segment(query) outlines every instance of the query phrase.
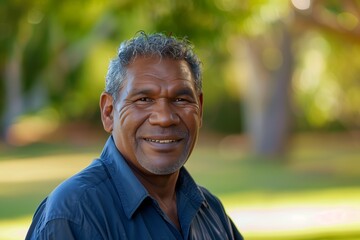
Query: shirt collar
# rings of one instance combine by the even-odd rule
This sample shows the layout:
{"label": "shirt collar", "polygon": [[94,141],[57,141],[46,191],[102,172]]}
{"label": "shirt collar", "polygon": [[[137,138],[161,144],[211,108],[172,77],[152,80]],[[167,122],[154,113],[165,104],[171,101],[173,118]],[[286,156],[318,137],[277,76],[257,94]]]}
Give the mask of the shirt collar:
{"label": "shirt collar", "polygon": [[206,199],[203,193],[199,188],[199,187],[195,182],[185,167],[180,168],[180,172],[177,184],[177,191],[180,191],[186,195],[191,201],[194,206],[198,207],[203,204],[207,207],[207,204]]}
{"label": "shirt collar", "polygon": [[[121,201],[123,205],[124,211],[128,218],[130,219],[146,198],[151,196],[134,174],[117,148],[115,144],[112,136],[110,136],[105,145],[100,158],[106,166],[110,175],[113,180]],[[198,207],[202,204],[207,205],[204,195],[185,168],[183,166],[180,171],[177,187],[177,191],[181,191],[183,193]]]}
{"label": "shirt collar", "polygon": [[119,151],[117,149],[112,136],[110,136],[105,145],[100,157],[108,169],[110,175],[113,180],[116,189],[118,193],[124,209],[124,211],[128,218],[130,219],[137,209],[141,204],[149,195],[147,191],[134,174]]}

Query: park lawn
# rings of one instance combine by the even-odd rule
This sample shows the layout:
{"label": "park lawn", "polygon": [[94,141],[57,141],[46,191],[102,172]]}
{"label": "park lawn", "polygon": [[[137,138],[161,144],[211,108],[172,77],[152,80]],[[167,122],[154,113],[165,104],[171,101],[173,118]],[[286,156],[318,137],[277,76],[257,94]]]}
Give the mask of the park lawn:
{"label": "park lawn", "polygon": [[[199,184],[205,186],[221,198],[227,211],[240,230],[248,240],[263,239],[360,239],[360,150],[356,142],[332,141],[328,144],[312,139],[299,139],[297,144],[282,163],[270,163],[249,155],[246,149],[234,147],[230,144],[213,143],[209,144],[201,142],[194,152],[186,165],[189,170]],[[30,147],[7,151],[3,151],[0,155],[0,239],[23,239],[36,207],[45,196],[60,182],[83,168],[99,155],[102,145],[84,148],[69,148],[65,145],[36,145],[37,151]]]}

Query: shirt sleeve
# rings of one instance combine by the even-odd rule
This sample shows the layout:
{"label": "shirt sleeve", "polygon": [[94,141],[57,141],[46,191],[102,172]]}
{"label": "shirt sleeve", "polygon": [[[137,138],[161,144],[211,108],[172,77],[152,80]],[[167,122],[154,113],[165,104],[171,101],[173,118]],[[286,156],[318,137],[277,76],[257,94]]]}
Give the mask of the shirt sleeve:
{"label": "shirt sleeve", "polygon": [[36,238],[37,239],[41,240],[50,239],[67,239],[72,240],[76,239],[75,232],[72,226],[71,222],[68,221],[64,219],[56,219],[47,223],[45,227],[41,230]]}
{"label": "shirt sleeve", "polygon": [[64,240],[62,239],[71,240],[81,240],[102,239],[93,231],[88,231],[77,224],[70,221],[66,219],[58,218],[60,219],[55,219],[48,222],[44,227],[44,228],[38,231],[34,231],[26,237],[26,240]]}
{"label": "shirt sleeve", "polygon": [[61,240],[65,239],[69,240],[78,239],[76,240],[87,239],[101,239],[97,233],[85,227],[81,226],[70,220],[65,218],[55,218],[51,220],[46,222],[45,217],[46,213],[45,211],[47,199],[45,199],[40,205],[35,213],[30,227],[26,236],[25,240]]}

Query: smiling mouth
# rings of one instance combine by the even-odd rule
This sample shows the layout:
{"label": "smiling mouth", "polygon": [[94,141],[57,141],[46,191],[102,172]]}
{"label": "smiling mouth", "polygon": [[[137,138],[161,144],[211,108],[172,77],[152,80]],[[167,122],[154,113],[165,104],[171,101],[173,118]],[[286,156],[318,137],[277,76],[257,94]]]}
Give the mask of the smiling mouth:
{"label": "smiling mouth", "polygon": [[154,139],[146,138],[143,140],[150,142],[164,144],[174,143],[179,141],[180,140],[165,139],[159,140],[161,139]]}

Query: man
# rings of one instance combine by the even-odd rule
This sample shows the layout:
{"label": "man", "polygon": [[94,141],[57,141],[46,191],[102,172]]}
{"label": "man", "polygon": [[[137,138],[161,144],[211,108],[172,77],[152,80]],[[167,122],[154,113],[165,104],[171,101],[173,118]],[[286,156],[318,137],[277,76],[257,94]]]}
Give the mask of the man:
{"label": "man", "polygon": [[162,34],[150,34],[140,33],[134,38],[121,44],[117,58],[111,61],[106,79],[106,87],[100,98],[101,119],[105,130],[111,134],[100,157],[82,171],[59,185],[41,204],[35,214],[26,239],[165,239],[243,239],[225,212],[219,200],[204,188],[197,185],[183,166],[193,150],[202,122],[202,109],[203,99],[201,79],[200,62],[187,41]]}

